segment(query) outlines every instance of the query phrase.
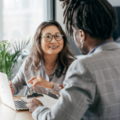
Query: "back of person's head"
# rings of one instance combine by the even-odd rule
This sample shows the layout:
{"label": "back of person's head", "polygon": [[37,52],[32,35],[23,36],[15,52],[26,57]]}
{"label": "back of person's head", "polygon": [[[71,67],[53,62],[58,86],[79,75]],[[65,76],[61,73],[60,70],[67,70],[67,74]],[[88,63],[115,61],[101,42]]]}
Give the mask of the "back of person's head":
{"label": "back of person's head", "polygon": [[106,40],[110,38],[111,37],[116,25],[117,18],[116,17],[116,13],[114,9],[111,5],[107,0],[60,0],[65,2],[63,2],[63,7],[65,7],[64,16],[64,22],[66,23],[66,27],[69,34],[72,35],[73,35],[73,31],[72,27],[74,27],[76,29],[80,29],[87,33],[92,37],[98,40]]}
{"label": "back of person's head", "polygon": [[63,36],[64,44],[62,51],[60,52],[58,56],[59,58],[59,60],[64,67],[68,67],[75,57],[74,58],[74,54],[73,54],[69,45],[69,43],[66,35],[62,28],[58,22],[53,20],[48,21],[44,22],[43,22],[39,25],[37,29],[34,37],[34,41],[31,51],[31,55],[30,55],[33,59],[32,58],[33,62],[33,64],[37,69],[41,59],[44,59],[44,54],[41,48],[41,41],[42,31],[45,27],[52,26],[56,26],[60,32]]}

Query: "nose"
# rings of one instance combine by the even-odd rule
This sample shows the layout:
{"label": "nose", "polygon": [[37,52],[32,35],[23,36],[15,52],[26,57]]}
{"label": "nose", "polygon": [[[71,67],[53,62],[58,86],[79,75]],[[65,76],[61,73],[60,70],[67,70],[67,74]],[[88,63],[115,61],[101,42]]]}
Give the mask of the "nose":
{"label": "nose", "polygon": [[56,36],[52,36],[52,38],[51,42],[56,42],[55,37]]}

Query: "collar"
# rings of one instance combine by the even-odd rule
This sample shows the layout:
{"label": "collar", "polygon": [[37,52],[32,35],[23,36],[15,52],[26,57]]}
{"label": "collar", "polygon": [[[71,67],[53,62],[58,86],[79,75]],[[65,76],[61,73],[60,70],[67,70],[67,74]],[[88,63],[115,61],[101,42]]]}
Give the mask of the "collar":
{"label": "collar", "polygon": [[[94,52],[98,52],[104,50],[112,49],[115,48],[119,48],[119,46],[113,41],[106,41],[108,42],[104,42],[94,47],[88,54],[88,55],[94,53]],[[113,46],[113,44],[114,44],[114,45]]]}

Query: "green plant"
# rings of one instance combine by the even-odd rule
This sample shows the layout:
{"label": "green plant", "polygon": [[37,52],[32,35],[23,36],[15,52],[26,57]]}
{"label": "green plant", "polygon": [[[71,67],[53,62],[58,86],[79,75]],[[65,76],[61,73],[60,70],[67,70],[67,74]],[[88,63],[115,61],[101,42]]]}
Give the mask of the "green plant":
{"label": "green plant", "polygon": [[21,40],[10,43],[7,41],[0,41],[0,72],[6,73],[8,77],[9,80],[11,80],[12,71],[16,64],[19,56],[21,55],[21,51],[26,47],[30,40],[29,38],[26,42],[26,40],[19,41]]}

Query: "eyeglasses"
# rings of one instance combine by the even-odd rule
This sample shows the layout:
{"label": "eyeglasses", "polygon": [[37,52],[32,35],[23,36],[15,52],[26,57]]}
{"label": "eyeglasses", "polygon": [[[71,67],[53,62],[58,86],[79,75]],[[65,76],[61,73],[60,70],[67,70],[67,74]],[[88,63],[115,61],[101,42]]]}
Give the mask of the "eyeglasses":
{"label": "eyeglasses", "polygon": [[52,35],[48,34],[50,35],[41,36],[43,39],[44,37],[46,41],[49,42],[54,38],[52,37],[54,37],[56,41],[60,41],[63,37],[64,36],[60,34]]}

